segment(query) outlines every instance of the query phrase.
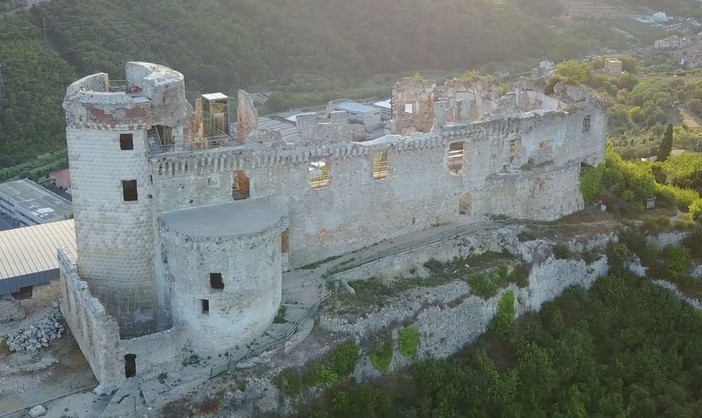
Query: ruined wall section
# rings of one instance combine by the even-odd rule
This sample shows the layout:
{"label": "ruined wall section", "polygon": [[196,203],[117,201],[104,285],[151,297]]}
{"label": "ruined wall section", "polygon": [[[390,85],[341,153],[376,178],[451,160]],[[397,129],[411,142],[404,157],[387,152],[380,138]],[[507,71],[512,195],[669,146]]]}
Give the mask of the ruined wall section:
{"label": "ruined wall section", "polygon": [[249,94],[242,90],[238,90],[237,111],[237,139],[241,141],[245,140],[249,133],[257,128],[258,120],[258,113],[252,100]]}
{"label": "ruined wall section", "polygon": [[154,281],[154,220],[152,204],[152,184],[147,131],[154,125],[172,126],[174,135],[182,135],[182,126],[187,116],[187,106],[182,75],[165,67],[144,63],[129,63],[126,68],[127,84],[118,91],[110,87],[105,74],[99,74],[81,79],[69,86],[64,102],[66,112],[68,153],[71,172],[79,268],[81,275],[89,284],[94,295],[99,298],[107,311],[119,322],[121,337],[130,338],[154,332],[160,322],[156,288]]}
{"label": "ruined wall section", "polygon": [[[251,199],[282,195],[290,200],[289,261],[292,268],[357,249],[374,242],[427,228],[434,224],[455,220],[457,216],[495,213],[530,219],[555,219],[582,208],[577,167],[584,160],[601,157],[606,119],[602,110],[593,104],[570,105],[570,112],[540,110],[478,123],[441,123],[441,106],[434,108],[432,133],[415,132],[406,136],[388,136],[364,143],[334,141],[323,131],[308,143],[292,144],[261,141],[241,146],[188,154],[168,155],[154,162],[153,173],[159,210],[163,211],[230,201],[234,172],[241,170],[249,177]],[[460,172],[451,174],[448,169],[449,146],[454,143],[463,143],[463,158]],[[329,170],[328,183],[316,188],[310,184],[311,177],[322,164]],[[386,158],[387,169],[382,178],[373,178],[374,158],[379,154]],[[583,133],[583,117],[591,114],[591,134]],[[311,114],[309,122],[302,118],[302,128],[317,126],[316,116]],[[259,129],[248,135],[255,138]]]}
{"label": "ruined wall section", "polygon": [[116,385],[124,379],[123,366],[118,357],[117,342],[119,338],[119,328],[117,323],[107,312],[98,299],[93,296],[87,283],[79,277],[76,261],[68,254],[60,249],[58,255],[59,260],[60,280],[63,296],[63,302],[60,308],[80,348],[88,362],[97,380],[103,385]]}
{"label": "ruined wall section", "polygon": [[126,340],[120,340],[118,324],[108,313],[99,300],[93,296],[87,283],[80,278],[75,260],[63,250],[59,250],[60,285],[62,290],[63,300],[60,309],[96,378],[100,384],[109,387],[118,385],[126,379],[125,368],[125,355],[132,354],[136,356],[136,375],[156,374],[156,367],[183,355],[183,351],[189,344],[182,328],[174,328],[163,332]]}
{"label": "ruined wall section", "polygon": [[[408,78],[402,80],[394,85],[392,90],[391,105],[391,112],[393,124],[392,133],[407,136],[414,132],[429,133],[434,123],[435,118],[434,111],[434,103],[437,98],[437,88],[435,83],[419,79]],[[405,105],[412,104],[412,115],[408,117],[405,113]]]}

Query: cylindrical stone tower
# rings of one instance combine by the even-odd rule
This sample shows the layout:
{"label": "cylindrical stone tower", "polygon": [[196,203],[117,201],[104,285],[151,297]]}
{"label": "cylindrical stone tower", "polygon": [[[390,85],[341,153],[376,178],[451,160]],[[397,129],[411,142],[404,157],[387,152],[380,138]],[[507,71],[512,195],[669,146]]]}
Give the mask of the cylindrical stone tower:
{"label": "cylindrical stone tower", "polygon": [[187,327],[194,348],[201,350],[221,350],[248,343],[265,331],[272,322],[278,310],[282,295],[281,250],[281,235],[287,219],[279,202],[269,198],[260,198],[182,210],[163,214],[159,218],[159,232],[163,248],[163,257],[172,286],[171,300],[173,323]]}
{"label": "cylindrical stone tower", "polygon": [[68,153],[72,185],[78,256],[79,275],[87,281],[93,294],[99,298],[109,314],[118,321],[121,338],[132,338],[156,331],[158,308],[154,274],[154,226],[149,155],[151,150],[183,142],[183,125],[188,115],[182,74],[163,66],[140,62],[129,62],[126,66],[126,81],[110,82],[106,73],[95,74],[76,81],[68,87],[63,105],[66,112]]}

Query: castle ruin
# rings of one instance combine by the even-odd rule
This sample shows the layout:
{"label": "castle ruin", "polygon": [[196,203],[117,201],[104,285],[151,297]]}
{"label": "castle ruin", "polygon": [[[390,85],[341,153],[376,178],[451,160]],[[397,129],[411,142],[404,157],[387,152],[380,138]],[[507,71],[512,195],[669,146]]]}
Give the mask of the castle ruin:
{"label": "castle ruin", "polygon": [[[484,79],[469,83],[454,79],[442,86],[419,79],[401,80],[392,91],[393,134],[358,143],[358,125],[349,124],[344,112],[332,112],[328,119],[319,121],[316,114],[300,115],[293,135],[257,127],[260,119],[247,93],[239,91],[236,125],[229,123],[228,97],[218,93],[205,95],[193,107],[186,100],[183,74],[156,64],[130,61],[126,66],[126,81],[114,82],[104,72],[86,77],[69,85],[65,99],[68,151],[73,189],[78,259],[59,251],[64,315],[100,384],[117,385],[126,378],[182,355],[185,348],[200,352],[217,352],[252,341],[272,323],[281,302],[282,272],[359,249],[376,242],[452,222],[463,216],[492,214],[534,220],[554,220],[584,208],[578,182],[582,164],[598,165],[603,159],[607,119],[602,104],[586,88],[558,84],[553,95],[544,94],[542,85],[520,80],[506,95]],[[405,115],[405,104],[412,104],[412,114]]]}

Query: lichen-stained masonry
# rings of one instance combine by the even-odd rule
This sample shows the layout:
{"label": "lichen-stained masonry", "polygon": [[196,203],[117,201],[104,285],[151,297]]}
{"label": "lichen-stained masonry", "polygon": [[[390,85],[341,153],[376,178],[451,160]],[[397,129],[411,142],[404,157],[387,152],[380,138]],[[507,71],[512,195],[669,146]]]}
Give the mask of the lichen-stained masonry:
{"label": "lichen-stained masonry", "polygon": [[[135,353],[137,369],[154,364],[147,347],[159,335],[172,335],[200,350],[222,349],[251,341],[271,323],[281,299],[281,272],[358,249],[370,244],[456,220],[460,215],[495,214],[550,221],[583,208],[578,179],[581,165],[602,162],[607,119],[600,103],[581,87],[557,85],[553,96],[543,95],[543,86],[520,80],[507,95],[483,79],[469,84],[456,79],[442,86],[416,79],[400,81],[393,90],[394,135],[357,143],[364,127],[350,124],[343,112],[332,112],[327,119],[319,121],[316,114],[299,115],[295,137],[283,137],[280,132],[259,128],[259,118],[247,93],[239,91],[236,129],[229,129],[222,94],[205,95],[192,107],[185,101],[183,76],[169,68],[147,63],[128,63],[126,85],[111,83],[103,73],[81,79],[69,87],[65,102],[69,156],[75,193],[74,201],[78,248],[77,269],[66,256],[61,262],[66,294],[78,294],[72,300],[94,300],[68,286],[87,282],[79,291],[96,296],[105,312],[68,306],[64,309],[70,326],[90,330],[75,332],[77,337],[102,333],[90,324],[113,321],[119,329],[119,341],[110,342],[111,354],[88,356],[99,380],[114,384],[121,376],[113,368]],[[83,350],[109,338],[78,338]],[[405,104],[412,104],[413,114],[405,115]]]}

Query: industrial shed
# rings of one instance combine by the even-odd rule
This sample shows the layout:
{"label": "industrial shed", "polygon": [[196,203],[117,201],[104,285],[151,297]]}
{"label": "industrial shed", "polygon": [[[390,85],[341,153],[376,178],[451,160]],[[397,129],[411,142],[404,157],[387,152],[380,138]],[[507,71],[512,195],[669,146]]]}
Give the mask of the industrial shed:
{"label": "industrial shed", "polygon": [[76,258],[76,244],[74,220],[73,219],[45,224],[18,228],[0,232],[0,296],[10,294],[23,298],[30,297],[33,286],[44,284],[59,278],[57,251],[61,247]]}

